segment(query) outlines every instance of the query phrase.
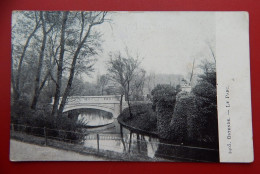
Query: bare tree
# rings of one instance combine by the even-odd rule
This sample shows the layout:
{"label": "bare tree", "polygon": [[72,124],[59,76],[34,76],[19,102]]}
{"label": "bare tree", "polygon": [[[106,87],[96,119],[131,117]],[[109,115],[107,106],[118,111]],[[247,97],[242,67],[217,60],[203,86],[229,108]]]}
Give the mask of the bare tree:
{"label": "bare tree", "polygon": [[108,84],[108,80],[109,80],[107,76],[108,75],[102,75],[98,78],[98,82],[97,83],[101,90],[101,95],[105,94],[104,93],[104,90],[107,84]]}
{"label": "bare tree", "polygon": [[189,83],[191,84],[194,72],[195,59],[194,57],[192,68],[190,79],[190,82]]}
{"label": "bare tree", "polygon": [[139,67],[138,72],[137,70],[133,79],[133,82],[131,86],[132,86],[131,89],[131,94],[134,98],[134,100],[143,100],[143,94],[144,90],[143,92],[145,81],[145,75],[146,73],[144,69],[140,68]]}
{"label": "bare tree", "polygon": [[155,86],[155,73],[150,72],[149,75],[146,76],[146,85],[150,96],[152,90]]}
{"label": "bare tree", "polygon": [[134,58],[128,54],[127,55],[126,57],[123,57],[120,52],[119,53],[110,55],[110,59],[108,62],[108,68],[109,76],[111,79],[112,80],[120,85],[121,90],[120,109],[120,114],[122,111],[122,100],[124,93],[125,95],[126,101],[127,99],[129,109],[130,117],[132,117],[131,107],[130,102],[130,86],[132,82],[136,72],[139,67],[140,63],[140,62],[137,55],[137,58]]}
{"label": "bare tree", "polygon": [[208,47],[212,57],[213,58],[215,63],[216,63],[216,59],[215,52],[213,48],[215,48],[211,45],[213,45],[212,42],[208,41],[206,41],[206,43]]}

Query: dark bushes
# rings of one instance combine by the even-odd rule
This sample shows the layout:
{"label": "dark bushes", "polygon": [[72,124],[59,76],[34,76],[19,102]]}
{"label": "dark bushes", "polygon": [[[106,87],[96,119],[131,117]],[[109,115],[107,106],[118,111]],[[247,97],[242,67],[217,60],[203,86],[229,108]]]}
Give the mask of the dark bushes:
{"label": "dark bushes", "polygon": [[128,125],[145,131],[153,132],[157,132],[157,121],[155,112],[153,112],[151,104],[138,104],[140,105],[135,105],[131,106],[131,111],[133,115],[130,119],[129,109],[128,108],[123,110],[119,117],[121,117],[123,122],[124,122]]}
{"label": "dark bushes", "polygon": [[172,141],[189,145],[218,148],[218,127],[216,97],[216,91],[213,85],[209,83],[205,82],[201,82],[196,86],[194,87],[191,93],[184,92],[180,92],[177,96],[176,103],[173,116],[171,123],[172,131],[172,138],[171,136]]}
{"label": "dark bushes", "polygon": [[172,130],[172,134],[171,139],[180,144],[181,143],[187,142],[187,140],[194,139],[194,132],[193,132],[196,125],[193,125],[192,121],[196,114],[197,114],[194,99],[194,95],[191,95],[186,92],[181,92],[177,95],[176,104],[174,109],[174,113],[171,122],[170,126]]}
{"label": "dark bushes", "polygon": [[[218,125],[217,108],[217,104],[216,87],[214,86],[210,83],[206,82],[201,82],[191,91],[194,93],[195,97],[195,105],[198,111],[198,118],[194,124],[196,124],[200,126],[199,130],[200,134],[199,133],[198,139],[202,142],[206,142],[213,145],[213,146],[218,147]],[[204,93],[200,92],[204,90]]]}
{"label": "dark bushes", "polygon": [[152,93],[153,108],[156,112],[157,118],[157,122],[158,136],[163,139],[171,139],[172,134],[172,130],[170,126],[170,124],[172,117],[176,99],[176,91],[174,87],[170,85],[164,84],[159,84],[153,89],[151,95]]}
{"label": "dark bushes", "polygon": [[43,106],[42,109],[34,110],[30,109],[29,102],[21,101],[12,103],[14,104],[11,107],[11,124],[13,124],[13,130],[23,132],[37,136],[45,136],[44,131],[45,127],[46,135],[50,138],[66,141],[80,142],[84,137],[81,129],[78,128],[82,126],[76,119],[71,119],[67,117],[51,117],[50,114],[51,106]]}

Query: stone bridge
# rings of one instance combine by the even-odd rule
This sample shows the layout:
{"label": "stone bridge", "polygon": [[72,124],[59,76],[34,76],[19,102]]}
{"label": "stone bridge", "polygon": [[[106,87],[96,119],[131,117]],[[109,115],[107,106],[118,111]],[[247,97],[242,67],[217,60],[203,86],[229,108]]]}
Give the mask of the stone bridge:
{"label": "stone bridge", "polygon": [[[68,97],[63,111],[64,112],[76,109],[88,108],[92,109],[96,109],[101,110],[112,113],[113,114],[113,118],[117,118],[120,113],[120,95],[108,95],[104,96],[72,96]],[[122,109],[124,109],[127,107],[127,103],[125,102],[125,98],[123,97]]]}

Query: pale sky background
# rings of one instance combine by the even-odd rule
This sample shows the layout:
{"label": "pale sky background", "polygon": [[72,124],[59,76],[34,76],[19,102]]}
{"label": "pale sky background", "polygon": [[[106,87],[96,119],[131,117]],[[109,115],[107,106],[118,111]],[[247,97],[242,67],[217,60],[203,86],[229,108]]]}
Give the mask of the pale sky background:
{"label": "pale sky background", "polygon": [[215,51],[215,12],[115,12],[109,15],[112,20],[110,23],[105,23],[95,28],[103,33],[103,52],[97,56],[98,60],[94,67],[96,68],[92,81],[95,78],[97,73],[102,74],[106,73],[106,62],[109,58],[109,52],[115,52],[119,51],[124,52],[126,45],[133,56],[134,55],[139,54],[143,58],[141,66],[149,73],[150,72],[170,74],[178,74],[187,75],[191,69],[194,57],[197,65],[203,59],[214,60],[212,56],[208,45],[210,44]]}
{"label": "pale sky background", "polygon": [[[109,59],[109,53],[121,51],[121,53],[125,53],[125,48],[128,47],[130,54],[134,55],[138,54],[142,60],[141,67],[145,69],[148,75],[151,72],[165,74],[180,74],[185,76],[190,73],[194,57],[196,60],[195,65],[198,65],[202,59],[207,59],[210,61],[214,61],[209,48],[209,43],[215,51],[215,26],[215,12],[109,12],[108,16],[112,21],[95,26],[95,30],[99,31],[103,34],[102,38],[103,42],[102,44],[103,52],[96,56],[97,60],[96,64],[94,65],[95,71],[91,76],[82,75],[84,80],[92,82],[96,82],[97,74],[101,75],[106,73],[106,63]],[[13,19],[12,23],[14,24],[17,16],[13,15]]]}

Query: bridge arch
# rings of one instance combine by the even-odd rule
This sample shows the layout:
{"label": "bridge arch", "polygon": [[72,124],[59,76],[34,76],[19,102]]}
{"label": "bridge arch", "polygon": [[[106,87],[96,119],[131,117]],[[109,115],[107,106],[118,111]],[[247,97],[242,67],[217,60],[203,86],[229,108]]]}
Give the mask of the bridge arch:
{"label": "bridge arch", "polygon": [[[119,116],[120,112],[120,95],[108,95],[106,96],[72,96],[68,97],[64,108],[63,111],[64,112],[71,110],[78,109],[85,109],[83,108],[90,109],[96,109],[112,113],[113,117],[113,118],[117,118]],[[125,106],[124,97],[122,106],[124,110]],[[53,99],[51,104],[54,104],[54,97]],[[61,96],[60,103],[62,99],[62,97]]]}
{"label": "bridge arch", "polygon": [[65,106],[65,107],[63,111],[64,112],[71,111],[69,110],[82,109],[95,109],[105,111],[111,113],[113,116],[113,118],[117,118],[118,114],[117,116],[118,113],[113,109],[115,108],[103,107],[105,106],[92,105],[88,105],[84,104],[86,105],[81,105]]}

